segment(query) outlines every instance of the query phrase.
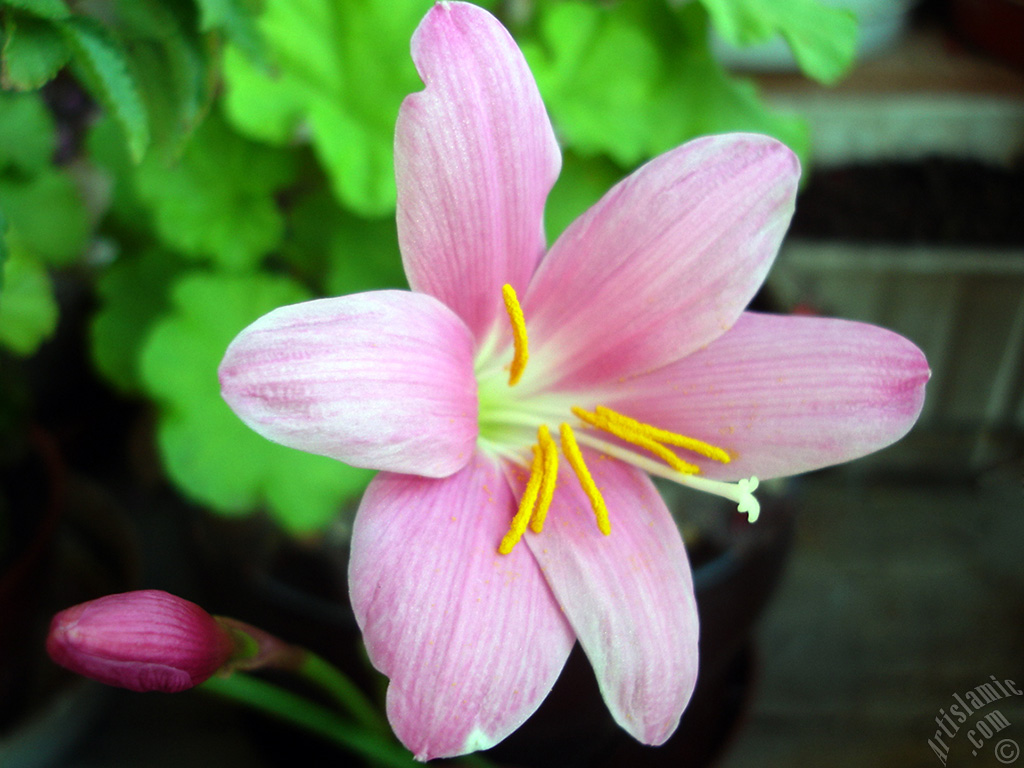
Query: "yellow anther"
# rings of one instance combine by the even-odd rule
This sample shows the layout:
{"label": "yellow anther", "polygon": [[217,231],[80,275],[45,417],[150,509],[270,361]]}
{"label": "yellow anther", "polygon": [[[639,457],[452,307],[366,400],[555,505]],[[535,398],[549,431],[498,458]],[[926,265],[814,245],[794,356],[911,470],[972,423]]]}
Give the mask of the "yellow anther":
{"label": "yellow anther", "polygon": [[677,446],[697,453],[715,461],[725,464],[730,462],[731,458],[725,450],[700,440],[682,435],[658,428],[652,425],[640,422],[603,406],[598,405],[595,410],[597,416],[631,431],[649,438],[659,443]]}
{"label": "yellow anther", "polygon": [[604,417],[600,414],[593,414],[574,406],[571,411],[585,423],[608,432],[624,440],[647,450],[659,457],[674,469],[684,474],[695,474],[699,473],[699,467],[681,459],[674,453],[663,445],[641,432],[635,431],[628,426]]}
{"label": "yellow anther", "polygon": [[698,474],[699,467],[681,459],[672,451],[665,447],[665,443],[693,451],[713,460],[728,464],[732,460],[727,452],[720,448],[699,440],[661,429],[626,416],[603,406],[597,406],[593,414],[579,407],[573,407],[572,412],[585,423],[605,431],[637,446],[646,449],[660,458],[681,474]]}
{"label": "yellow anther", "polygon": [[558,454],[557,447],[546,425],[541,425],[538,431],[538,446],[543,458],[543,469],[539,493],[533,513],[530,520],[530,528],[535,533],[541,533],[555,491],[558,469]]}
{"label": "yellow anther", "polygon": [[590,502],[596,517],[598,527],[602,534],[607,535],[611,532],[607,506],[586,465],[570,425],[563,422],[560,426],[560,440],[563,453],[576,475],[582,487]]}
{"label": "yellow anther", "polygon": [[529,478],[518,508],[509,528],[499,545],[498,552],[503,555],[509,554],[522,537],[528,525],[535,533],[540,533],[552,500],[556,484],[558,465],[557,447],[546,425],[541,425],[538,430],[538,444],[532,447],[533,456]]}
{"label": "yellow anther", "polygon": [[525,319],[514,288],[506,283],[501,290],[513,333],[514,357],[510,367],[509,386],[515,385],[520,379],[525,369],[529,357]]}
{"label": "yellow anther", "polygon": [[502,539],[497,550],[501,554],[509,554],[522,537],[532,516],[544,476],[544,458],[542,450],[534,445],[532,463],[530,475],[516,514],[513,518],[509,530]]}

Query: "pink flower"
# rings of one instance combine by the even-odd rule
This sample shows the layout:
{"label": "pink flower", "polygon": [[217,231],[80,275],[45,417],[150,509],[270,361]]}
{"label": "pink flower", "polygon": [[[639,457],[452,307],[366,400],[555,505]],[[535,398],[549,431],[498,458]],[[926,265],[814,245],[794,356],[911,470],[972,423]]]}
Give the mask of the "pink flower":
{"label": "pink flower", "polygon": [[106,596],[74,606],[56,614],[52,620],[46,645],[48,653],[55,662],[77,673],[110,685],[137,691],[179,692],[200,684],[228,662],[236,648],[230,632],[196,604],[159,590],[142,590]]}
{"label": "pink flower", "polygon": [[919,415],[929,368],[917,347],[887,330],[840,320],[760,315],[743,311],[769,269],[792,214],[799,170],[794,154],[770,137],[740,134],[703,137],[655,159],[611,190],[546,252],[541,220],[546,196],[560,169],[560,153],[536,87],[518,48],[496,19],[470,4],[437,3],[415,33],[411,49],[426,89],[407,98],[399,115],[396,139],[399,236],[411,292],[381,290],[276,309],[234,339],[219,370],[225,399],[248,425],[274,441],[380,471],[364,497],[355,521],[350,570],[351,598],[371,659],[390,679],[386,710],[397,734],[420,760],[490,748],[518,727],[547,695],[576,639],[587,653],[610,711],[621,726],[643,743],[660,744],[672,734],[691,695],[697,672],[698,623],[690,571],[680,535],[648,472],[733,499],[754,519],[756,479],[798,473],[861,456],[901,438]]}

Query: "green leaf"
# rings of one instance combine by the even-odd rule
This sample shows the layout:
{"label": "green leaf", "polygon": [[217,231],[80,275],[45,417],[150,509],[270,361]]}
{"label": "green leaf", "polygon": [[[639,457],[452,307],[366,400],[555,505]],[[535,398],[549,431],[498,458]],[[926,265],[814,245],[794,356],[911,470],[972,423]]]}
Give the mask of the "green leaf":
{"label": "green leaf", "polygon": [[5,266],[9,259],[8,234],[9,228],[7,219],[2,209],[0,209],[0,292],[2,292],[4,286]]}
{"label": "green leaf", "polygon": [[368,220],[346,214],[338,218],[338,231],[330,242],[329,262],[326,274],[325,284],[328,294],[335,295],[393,288],[408,288],[408,282],[402,265],[394,219]]}
{"label": "green leaf", "polygon": [[757,132],[773,136],[789,146],[806,165],[809,154],[809,127],[800,117],[773,110],[761,100],[753,83],[729,75],[711,54],[708,42],[708,21],[706,13],[698,3],[692,3],[676,11],[675,25],[665,27],[665,34],[659,39],[667,65],[667,87],[659,90],[659,97],[652,105],[652,140],[659,153],[679,143],[669,126],[679,125],[687,137],[735,131]]}
{"label": "green leaf", "polygon": [[272,194],[291,181],[295,171],[294,156],[286,151],[257,144],[236,134],[215,114],[211,114],[197,130],[177,163],[169,164],[159,157],[150,156],[139,166],[137,176],[138,191],[155,215],[157,232],[166,244],[192,258],[213,260],[228,270],[241,271],[249,269],[278,245],[283,233],[283,219]]}
{"label": "green leaf", "polygon": [[147,110],[154,148],[173,158],[180,152],[186,140],[209,110],[214,97],[214,77],[208,45],[198,31],[195,11],[191,4],[169,3],[164,0],[118,0],[118,33],[126,51],[130,54],[129,65]]}
{"label": "green leaf", "polygon": [[255,12],[245,0],[196,0],[201,12],[201,30],[206,31],[218,29],[223,30],[229,40],[256,63],[262,63],[266,54],[264,42],[255,19]]}
{"label": "green leaf", "polygon": [[857,25],[856,17],[848,10],[827,5],[818,0],[700,0],[707,10],[717,31],[729,42],[739,47],[763,42],[779,34],[785,39],[804,73],[822,83],[831,84],[838,80],[851,67],[856,51]]}
{"label": "green leaf", "polygon": [[282,74],[279,68],[265,70],[254,64],[237,47],[228,46],[224,54],[224,74],[227,87],[223,102],[226,116],[236,129],[256,140],[277,145],[288,145],[298,138],[299,131],[307,111],[308,98],[302,88],[297,86],[295,79]]}
{"label": "green leaf", "polygon": [[595,203],[615,184],[622,179],[625,174],[621,168],[603,157],[583,158],[571,152],[565,152],[561,172],[550,193],[545,208],[545,223],[549,242],[553,242],[564,230],[571,223]]}
{"label": "green leaf", "polygon": [[90,129],[86,137],[86,147],[89,158],[109,185],[110,204],[104,224],[115,224],[119,228],[141,233],[147,241],[153,240],[150,210],[140,201],[135,179],[137,167],[132,160],[121,131],[111,116],[103,114]]}
{"label": "green leaf", "polygon": [[114,116],[126,137],[131,154],[135,161],[140,161],[145,154],[150,141],[149,118],[138,84],[131,72],[125,52],[119,42],[99,23],[85,17],[73,17],[63,22],[62,29],[74,55],[73,61],[91,92]]}
{"label": "green leaf", "polygon": [[356,216],[343,209],[326,189],[320,188],[297,199],[290,211],[288,224],[289,236],[282,248],[282,254],[309,283],[318,285],[329,296],[387,288],[408,288],[401,261],[394,218],[368,219]]}
{"label": "green leaf", "polygon": [[589,3],[569,2],[544,6],[541,13],[539,42],[524,42],[523,49],[554,119],[569,145],[584,154],[606,153],[623,165],[632,166],[651,155],[649,106],[659,83],[661,64],[657,49],[651,42],[642,22],[621,5],[611,10]]}
{"label": "green leaf", "polygon": [[95,315],[91,327],[92,355],[99,371],[120,390],[130,393],[138,391],[141,387],[139,359],[143,343],[155,323],[165,315],[170,306],[169,291],[182,267],[181,260],[166,252],[153,249],[137,255],[126,255],[104,270],[97,282],[97,290],[102,305]]}
{"label": "green leaf", "polygon": [[28,356],[55,331],[58,317],[58,308],[45,267],[38,261],[18,250],[13,250],[2,265],[3,279],[0,291],[0,343],[18,355]]}
{"label": "green leaf", "polygon": [[570,150],[586,155],[604,154],[628,168],[699,135],[729,131],[758,131],[778,137],[799,153],[807,151],[807,128],[799,119],[775,113],[759,100],[752,85],[729,76],[710,54],[707,36],[707,14],[697,2],[687,4],[674,11],[662,3],[620,3],[608,6],[581,2],[542,5],[538,40],[522,45],[555,124]]}
{"label": "green leaf", "polygon": [[271,442],[254,433],[234,415],[220,397],[216,370],[229,342],[243,327],[271,309],[308,298],[303,289],[289,280],[262,275],[235,277],[193,272],[179,281],[172,292],[173,313],[156,325],[143,351],[142,372],[146,388],[160,406],[158,441],[169,474],[187,495],[223,514],[244,514],[266,506],[287,529],[298,533],[322,527],[336,515],[344,503],[362,491],[372,474],[327,458],[289,449]]}
{"label": "green leaf", "polygon": [[2,72],[0,78],[5,89],[34,90],[51,80],[70,58],[70,51],[59,29],[53,22],[26,14],[12,13],[7,16],[6,39],[3,48]]}
{"label": "green leaf", "polygon": [[55,122],[38,94],[14,94],[0,91],[0,171],[13,169],[20,175],[34,175],[50,165],[56,146]]}
{"label": "green leaf", "polygon": [[341,2],[337,0],[268,0],[260,25],[266,39],[273,67],[269,72],[230,50],[225,58],[226,106],[229,119],[241,130],[263,141],[279,143],[293,141],[305,131],[331,179],[334,193],[347,206],[365,216],[379,216],[394,210],[393,132],[398,109],[405,95],[422,87],[409,56],[409,42],[414,29],[431,4],[428,0]]}
{"label": "green leaf", "polygon": [[38,16],[54,20],[61,20],[69,17],[71,14],[63,0],[4,0],[5,4],[26,10]]}
{"label": "green leaf", "polygon": [[85,251],[90,235],[90,221],[81,193],[68,175],[56,169],[46,169],[37,175],[24,180],[0,176],[0,206],[6,214],[10,227],[9,239],[20,248],[54,265],[68,264],[79,257]]}

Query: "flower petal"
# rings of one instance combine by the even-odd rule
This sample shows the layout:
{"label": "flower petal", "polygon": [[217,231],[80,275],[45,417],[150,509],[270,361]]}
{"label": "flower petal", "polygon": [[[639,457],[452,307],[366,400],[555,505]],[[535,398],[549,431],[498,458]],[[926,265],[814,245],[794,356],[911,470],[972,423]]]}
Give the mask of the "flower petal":
{"label": "flower petal", "polygon": [[488,459],[478,454],[469,465],[452,477],[436,480],[382,473],[370,484],[356,518],[353,534],[350,585],[352,602],[372,663],[391,679],[387,699],[388,717],[398,737],[421,760],[461,754],[490,747],[518,728],[548,694],[575,640],[528,548],[519,546],[508,555],[498,555],[497,547],[514,513],[513,495],[499,469]]}
{"label": "flower petal", "polygon": [[920,413],[930,369],[921,351],[908,340],[883,328],[847,320],[758,314],[745,312],[731,330],[703,350],[651,374],[624,383],[612,407],[645,422],[719,445],[735,457],[727,466],[693,456],[682,456],[700,465],[709,477],[734,480],[752,475],[764,479],[795,474],[857,458],[895,442],[911,428]]}
{"label": "flower petal", "polygon": [[407,97],[401,108],[396,129],[395,156],[398,197],[397,224],[406,273],[413,289],[431,294],[450,306],[481,339],[502,309],[501,287],[506,282],[523,291],[544,250],[543,210],[546,197],[560,169],[560,154],[535,82],[516,44],[497,20],[478,6],[454,2],[435,4],[417,30],[412,41],[413,57],[427,89]]}
{"label": "flower petal", "polygon": [[713,340],[731,326],[760,286],[774,258],[793,211],[800,164],[790,150],[772,138],[750,134],[729,134],[696,139],[653,160],[617,185],[560,236],[532,281],[524,305],[533,350],[556,349],[563,384],[588,385],[646,372],[678,359]]}
{"label": "flower petal", "polygon": [[465,325],[449,309],[432,297],[403,291],[380,291],[301,303],[276,309],[247,327],[230,343],[219,370],[223,398],[247,425],[268,439],[295,448],[332,457],[353,465],[436,477],[449,475],[465,465],[475,449],[477,433],[476,381],[473,372],[473,341]]}
{"label": "flower petal", "polygon": [[698,656],[698,619],[691,574],[679,532],[658,492],[645,474],[618,461],[604,458],[584,449],[584,456],[610,511],[611,535],[600,534],[589,503],[572,473],[563,471],[542,533],[527,532],[526,539],[593,666],[604,699],[618,724],[643,743],[655,745],[664,742],[674,731],[696,683]]}

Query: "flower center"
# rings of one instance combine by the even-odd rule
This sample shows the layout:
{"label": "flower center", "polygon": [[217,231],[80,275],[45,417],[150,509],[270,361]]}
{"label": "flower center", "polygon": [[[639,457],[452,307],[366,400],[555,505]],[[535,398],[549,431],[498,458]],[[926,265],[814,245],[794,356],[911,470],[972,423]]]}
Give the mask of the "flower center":
{"label": "flower center", "polygon": [[[481,386],[481,440],[495,444],[522,443],[523,427],[538,423],[536,443],[532,447],[528,481],[509,529],[498,546],[499,554],[509,554],[528,528],[537,533],[541,532],[554,494],[559,463],[559,447],[592,506],[598,529],[605,535],[610,535],[611,527],[607,505],[586,464],[579,446],[581,442],[605,455],[622,460],[655,475],[733,500],[741,513],[746,513],[750,522],[755,522],[759,513],[759,505],[753,493],[759,483],[755,477],[731,483],[700,477],[700,467],[679,457],[672,448],[686,450],[722,464],[732,461],[728,452],[717,446],[644,423],[600,405],[589,411],[556,398],[549,403],[537,396],[529,403],[510,401],[500,395],[501,407],[495,407],[484,394],[489,388]],[[508,387],[516,386],[522,379],[529,357],[525,319],[514,288],[505,284],[502,293],[513,336],[513,360],[509,366]],[[559,446],[545,423],[550,415],[557,422],[565,406],[579,421],[581,429],[578,437],[572,426],[564,420],[559,423]],[[657,458],[638,453],[635,449],[643,450]],[[606,436],[617,438],[619,442],[610,442]],[[521,462],[519,455],[512,459]]]}

